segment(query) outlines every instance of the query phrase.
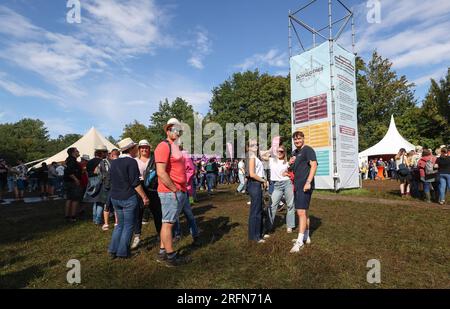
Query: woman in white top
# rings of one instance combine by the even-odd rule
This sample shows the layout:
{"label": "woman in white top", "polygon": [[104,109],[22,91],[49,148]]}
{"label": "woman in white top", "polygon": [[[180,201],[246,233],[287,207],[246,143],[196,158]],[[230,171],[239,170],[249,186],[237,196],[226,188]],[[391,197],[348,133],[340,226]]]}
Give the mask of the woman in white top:
{"label": "woman in white top", "polygon": [[287,152],[285,146],[279,146],[277,150],[277,157],[270,157],[270,152],[261,158],[269,162],[270,172],[270,179],[274,186],[274,190],[271,196],[272,202],[269,213],[268,231],[273,232],[274,228],[274,223],[277,209],[282,198],[284,195],[287,206],[286,224],[288,233],[292,233],[292,231],[295,227],[295,216],[294,199],[293,186],[290,178],[288,175],[288,170],[289,164],[287,160]]}
{"label": "woman in white top", "polygon": [[263,190],[266,190],[268,186],[268,182],[265,178],[264,167],[261,161],[258,157],[258,146],[257,141],[252,139],[249,143],[249,168],[248,191],[250,195],[251,201],[248,232],[249,240],[256,241],[259,243],[264,243],[263,234],[262,218],[263,204]]}

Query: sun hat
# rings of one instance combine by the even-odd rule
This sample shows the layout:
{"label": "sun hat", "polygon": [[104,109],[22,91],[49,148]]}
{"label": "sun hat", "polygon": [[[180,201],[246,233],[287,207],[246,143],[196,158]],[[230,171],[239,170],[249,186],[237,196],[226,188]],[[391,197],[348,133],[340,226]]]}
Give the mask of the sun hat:
{"label": "sun hat", "polygon": [[131,148],[137,145],[131,138],[126,138],[118,142],[118,146],[119,146],[121,152],[122,152]]}

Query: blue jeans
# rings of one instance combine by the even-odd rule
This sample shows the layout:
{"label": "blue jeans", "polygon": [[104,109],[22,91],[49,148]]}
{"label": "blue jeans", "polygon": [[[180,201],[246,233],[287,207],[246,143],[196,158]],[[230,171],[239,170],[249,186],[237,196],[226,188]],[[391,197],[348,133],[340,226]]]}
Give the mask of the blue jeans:
{"label": "blue jeans", "polygon": [[237,189],[238,192],[244,192],[245,190],[245,182],[246,180],[243,174],[239,174],[239,181],[240,183]]}
{"label": "blue jeans", "polygon": [[[193,214],[191,206],[189,200],[189,195],[190,194],[186,193],[186,197],[184,205],[182,211],[185,215],[186,219],[187,219],[190,230],[190,232],[193,238],[197,237],[199,233],[195,218]],[[178,218],[175,224],[174,225],[174,233],[172,233],[176,236],[181,236],[181,226]]]}
{"label": "blue jeans", "polygon": [[439,201],[443,201],[445,200],[446,188],[449,192],[450,190],[450,174],[440,174],[439,191]]}
{"label": "blue jeans", "polygon": [[138,203],[137,196],[133,194],[133,196],[126,200],[120,200],[110,199],[113,205],[118,218],[118,225],[114,229],[112,236],[111,242],[109,246],[109,253],[114,254],[119,257],[128,257],[130,254],[130,245],[133,233],[135,223],[136,213],[136,208],[138,207]]}
{"label": "blue jeans", "polygon": [[270,229],[272,230],[275,219],[277,208],[284,194],[286,202],[288,211],[286,218],[286,224],[288,228],[295,228],[295,216],[294,197],[293,188],[292,184],[290,180],[283,181],[274,181],[273,183],[274,189],[272,195],[271,194],[272,200],[272,204],[269,210]]}
{"label": "blue jeans", "polygon": [[103,203],[95,202],[97,203],[93,203],[93,222],[96,224],[101,224],[103,220]]}
{"label": "blue jeans", "polygon": [[430,182],[425,182],[427,181],[423,182],[423,187],[424,193],[428,193],[430,192],[430,188],[431,184]]}
{"label": "blue jeans", "polygon": [[261,183],[253,180],[249,180],[248,185],[248,189],[251,199],[250,212],[249,216],[248,231],[248,236],[249,240],[259,241],[262,237],[262,205],[263,201],[262,196],[262,192]]}
{"label": "blue jeans", "polygon": [[206,173],[207,185],[208,188],[208,192],[209,194],[214,186],[215,181],[215,177],[214,173],[208,173],[207,175]]}
{"label": "blue jeans", "polygon": [[10,192],[10,193],[14,191],[14,177],[12,176],[8,176],[7,179],[8,192]]}

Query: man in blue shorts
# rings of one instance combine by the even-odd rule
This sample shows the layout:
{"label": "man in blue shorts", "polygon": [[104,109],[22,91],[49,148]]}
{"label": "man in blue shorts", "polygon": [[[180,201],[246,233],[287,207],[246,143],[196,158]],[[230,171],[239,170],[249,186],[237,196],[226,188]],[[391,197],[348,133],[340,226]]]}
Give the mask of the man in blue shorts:
{"label": "man in blue shorts", "polygon": [[294,202],[299,220],[299,231],[298,238],[292,241],[295,241],[294,245],[290,251],[292,253],[298,253],[305,243],[309,244],[311,241],[309,235],[309,220],[307,211],[308,211],[314,187],[314,178],[317,168],[316,152],[309,146],[304,144],[305,137],[302,131],[297,130],[293,135],[294,144],[296,148],[294,152],[294,156],[290,161],[292,169],[294,173],[294,187],[295,191],[294,196]]}

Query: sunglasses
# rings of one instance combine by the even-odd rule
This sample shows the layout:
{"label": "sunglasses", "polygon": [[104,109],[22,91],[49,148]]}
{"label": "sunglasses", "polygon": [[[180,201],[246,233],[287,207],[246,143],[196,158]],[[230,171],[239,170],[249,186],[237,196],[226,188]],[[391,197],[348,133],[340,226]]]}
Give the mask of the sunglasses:
{"label": "sunglasses", "polygon": [[284,153],[286,151],[282,150],[279,150],[278,153]]}
{"label": "sunglasses", "polygon": [[171,127],[170,132],[175,133],[181,136],[183,134],[183,130],[182,130],[178,128],[172,128]]}

